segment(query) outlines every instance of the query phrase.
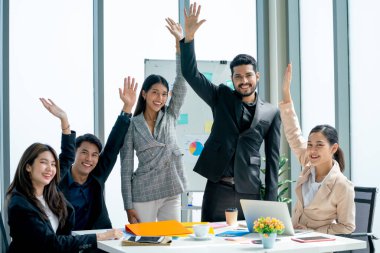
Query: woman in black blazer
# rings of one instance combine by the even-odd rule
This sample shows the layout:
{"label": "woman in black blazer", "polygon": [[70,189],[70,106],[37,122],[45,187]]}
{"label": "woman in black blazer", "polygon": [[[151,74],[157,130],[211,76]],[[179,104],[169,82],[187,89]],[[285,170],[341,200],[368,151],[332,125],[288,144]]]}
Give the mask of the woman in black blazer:
{"label": "woman in black blazer", "polygon": [[86,249],[97,248],[97,240],[103,240],[122,237],[122,231],[118,230],[110,230],[103,233],[72,236],[71,232],[74,222],[74,212],[73,208],[66,200],[62,193],[57,190],[57,185],[59,181],[59,165],[57,155],[53,148],[48,145],[39,143],[35,143],[28,147],[22,156],[17,168],[14,178],[7,192],[8,204],[8,222],[10,229],[10,235],[12,239],[8,252],[76,252]]}

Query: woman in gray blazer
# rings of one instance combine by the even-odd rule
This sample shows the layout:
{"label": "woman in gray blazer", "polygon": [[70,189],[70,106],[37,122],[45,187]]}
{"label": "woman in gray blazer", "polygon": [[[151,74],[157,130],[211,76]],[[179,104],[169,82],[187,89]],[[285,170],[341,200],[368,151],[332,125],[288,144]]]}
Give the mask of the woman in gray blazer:
{"label": "woman in gray blazer", "polygon": [[[167,28],[176,40],[176,75],[169,104],[166,106],[169,90],[168,82],[160,75],[150,75],[144,81],[130,126],[120,153],[121,159],[121,183],[124,206],[130,223],[144,222],[160,220],[180,220],[180,209],[181,205],[180,194],[186,189],[186,182],[183,169],[182,153],[177,144],[175,127],[180,109],[183,104],[186,92],[186,84],[181,72],[179,49],[179,41],[183,38],[181,26],[170,19],[167,19]],[[138,167],[134,172],[134,150],[138,159]]]}

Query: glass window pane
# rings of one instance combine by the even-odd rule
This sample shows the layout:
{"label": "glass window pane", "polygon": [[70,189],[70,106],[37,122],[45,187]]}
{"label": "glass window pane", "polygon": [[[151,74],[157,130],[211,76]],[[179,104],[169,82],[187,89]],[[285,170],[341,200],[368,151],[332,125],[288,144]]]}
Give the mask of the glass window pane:
{"label": "glass window pane", "polygon": [[311,1],[307,0],[300,0],[300,20],[301,68],[301,72],[302,129],[305,136],[307,136],[311,129],[318,124],[326,124],[335,125],[334,76],[333,20],[332,1],[328,0]]}
{"label": "glass window pane", "polygon": [[44,0],[20,0],[10,1],[9,20],[10,25],[9,34],[10,103],[10,150],[11,158],[10,163],[11,169],[10,173],[12,181],[17,163],[27,146],[35,142],[41,142],[51,144],[59,153],[61,129],[59,120],[46,111],[39,100],[40,97],[51,98],[63,109],[67,112],[71,126],[79,134],[86,132],[93,132],[93,89],[92,64],[93,60],[92,45],[92,1],[62,0],[58,1]]}
{"label": "glass window pane", "polygon": [[[379,102],[380,86],[378,85],[380,52],[379,48],[380,42],[380,35],[377,31],[380,23],[380,15],[379,17],[380,3],[378,0],[368,0],[364,2],[351,0],[349,3],[349,13],[350,55],[350,91],[351,95],[350,99],[351,103],[351,142],[352,180],[355,185],[373,187],[379,187],[379,180],[380,174],[377,161],[380,139],[378,132],[380,128],[379,109]],[[375,234],[380,234],[380,219],[375,218],[373,226]],[[376,208],[375,217],[380,217],[380,208]],[[380,247],[380,243],[375,241],[375,247]]]}
{"label": "glass window pane", "polygon": [[230,61],[238,54],[244,53],[252,55],[257,59],[256,20],[256,5],[255,1],[247,0],[236,0],[222,1],[213,0],[201,2],[201,19],[206,19],[206,22],[200,27],[195,36],[197,60],[225,60]]}

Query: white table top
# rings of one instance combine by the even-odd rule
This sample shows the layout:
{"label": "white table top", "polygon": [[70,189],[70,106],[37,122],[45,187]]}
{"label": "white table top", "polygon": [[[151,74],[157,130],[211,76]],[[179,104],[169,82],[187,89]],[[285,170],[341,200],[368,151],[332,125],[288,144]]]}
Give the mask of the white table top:
{"label": "white table top", "polygon": [[[262,245],[250,243],[250,239],[258,239],[258,234],[249,234],[244,236],[247,240],[241,242],[235,241],[228,241],[223,237],[214,237],[210,240],[202,241],[195,240],[189,237],[183,237],[173,240],[170,246],[121,246],[121,239],[119,240],[98,241],[98,248],[111,253],[122,253],[126,252],[131,253],[138,253],[142,252],[146,253],[157,252],[163,253],[168,252],[195,253],[203,253],[214,252],[223,253],[248,252],[258,252],[262,253],[267,252],[296,253],[314,253],[331,252],[366,248],[367,246],[365,241],[330,235],[329,235],[314,232],[306,234],[309,236],[321,235],[335,237],[335,241],[314,242],[304,243],[296,242],[290,239],[292,236],[284,236],[280,237],[280,241],[277,241],[273,249],[263,249]],[[77,231],[72,234],[82,234],[87,233],[90,231]],[[301,236],[307,236],[305,235],[298,235]]]}

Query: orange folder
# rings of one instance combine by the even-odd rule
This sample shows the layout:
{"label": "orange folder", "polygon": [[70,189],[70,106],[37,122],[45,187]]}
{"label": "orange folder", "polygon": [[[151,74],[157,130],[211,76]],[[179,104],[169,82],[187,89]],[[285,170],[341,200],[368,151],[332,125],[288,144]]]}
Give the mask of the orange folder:
{"label": "orange folder", "polygon": [[167,236],[180,235],[191,234],[192,232],[179,222],[175,220],[167,220],[169,221],[147,222],[132,224],[126,224],[125,226],[126,232],[136,235],[141,236]]}

